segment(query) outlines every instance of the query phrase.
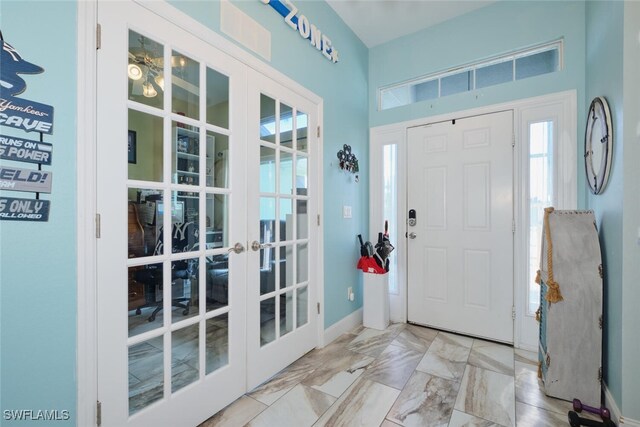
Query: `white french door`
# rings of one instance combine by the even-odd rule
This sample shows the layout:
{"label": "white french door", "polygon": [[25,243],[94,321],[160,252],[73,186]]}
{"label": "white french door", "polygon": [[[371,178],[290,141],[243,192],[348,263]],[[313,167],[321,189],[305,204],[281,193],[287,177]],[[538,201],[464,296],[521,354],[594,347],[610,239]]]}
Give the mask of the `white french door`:
{"label": "white french door", "polygon": [[102,407],[102,426],[196,425],[315,346],[317,341],[315,264],[311,261],[317,252],[316,233],[310,219],[317,213],[316,175],[318,146],[315,132],[306,132],[317,127],[318,106],[250,69],[242,63],[132,1],[99,2],[98,18],[102,29],[102,47],[98,54],[97,207],[101,220],[101,235],[97,242],[98,398]]}
{"label": "white french door", "polygon": [[249,153],[248,171],[260,173],[258,179],[249,179],[248,192],[259,196],[250,198],[248,231],[250,242],[248,285],[248,385],[251,389],[316,346],[317,317],[316,306],[317,296],[315,278],[317,274],[317,222],[318,205],[316,160],[318,156],[317,129],[318,106],[263,75],[253,71],[249,73],[248,134]]}
{"label": "white french door", "polygon": [[513,112],[507,111],[412,128],[408,129],[408,179],[407,210],[415,210],[415,225],[408,221],[408,321],[503,342],[513,342],[513,146]]}

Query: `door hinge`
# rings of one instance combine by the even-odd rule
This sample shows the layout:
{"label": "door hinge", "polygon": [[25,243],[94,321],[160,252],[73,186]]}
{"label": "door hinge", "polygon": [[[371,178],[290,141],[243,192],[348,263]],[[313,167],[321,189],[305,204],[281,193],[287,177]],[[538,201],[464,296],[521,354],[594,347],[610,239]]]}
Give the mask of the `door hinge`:
{"label": "door hinge", "polygon": [[512,306],[512,319],[515,320],[516,318],[516,311],[515,306]]}
{"label": "door hinge", "polygon": [[318,214],[317,217],[317,224],[319,227],[321,223],[320,220],[320,214]]}
{"label": "door hinge", "polygon": [[100,238],[101,236],[101,216],[98,212],[96,215],[95,221],[96,231],[96,238]]}
{"label": "door hinge", "polygon": [[516,220],[512,219],[512,233],[515,233],[516,229],[516,226],[515,221]]}
{"label": "door hinge", "polygon": [[96,424],[98,427],[101,426],[102,417],[101,414],[101,403],[102,402],[98,401],[96,403]]}
{"label": "door hinge", "polygon": [[96,29],[96,50],[102,49],[101,48],[101,24],[98,23]]}
{"label": "door hinge", "polygon": [[515,147],[516,137],[515,139],[515,134],[516,133],[512,134],[512,147]]}
{"label": "door hinge", "polygon": [[598,371],[598,381],[601,382],[602,382],[603,377],[602,368],[601,366]]}
{"label": "door hinge", "polygon": [[320,304],[318,301],[317,306],[317,314],[320,314]]}
{"label": "door hinge", "polygon": [[321,132],[320,126],[318,126],[317,129],[317,137],[320,138]]}

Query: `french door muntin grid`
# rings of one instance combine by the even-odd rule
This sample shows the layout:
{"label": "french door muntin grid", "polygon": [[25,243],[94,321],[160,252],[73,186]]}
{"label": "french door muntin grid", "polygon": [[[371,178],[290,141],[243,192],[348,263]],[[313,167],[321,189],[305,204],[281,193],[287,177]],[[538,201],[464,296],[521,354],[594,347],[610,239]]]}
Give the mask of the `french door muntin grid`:
{"label": "french door muntin grid", "polygon": [[[199,119],[194,119],[171,112],[173,80],[171,59],[174,49],[167,43],[163,43],[164,76],[168,78],[163,91],[163,109],[150,106],[127,99],[127,109],[163,119],[163,171],[162,182],[131,180],[127,179],[127,189],[145,189],[161,191],[163,204],[165,208],[163,218],[163,242],[171,242],[172,236],[172,218],[171,211],[178,192],[198,193],[198,232],[199,243],[196,250],[188,252],[172,253],[172,244],[163,244],[163,254],[127,259],[126,268],[139,267],[162,262],[163,304],[163,326],[127,338],[127,346],[130,350],[134,346],[159,337],[163,337],[163,398],[148,403],[143,410],[171,397],[172,393],[178,393],[200,382],[207,376],[228,365],[228,358],[226,364],[207,373],[206,327],[209,319],[227,316],[227,335],[229,332],[231,319],[229,315],[234,303],[232,292],[228,296],[228,305],[206,312],[206,272],[207,258],[217,255],[226,255],[229,250],[225,247],[214,249],[206,249],[206,202],[208,196],[223,195],[226,199],[226,205],[223,214],[227,219],[223,233],[225,242],[229,242],[230,222],[235,220],[229,215],[233,208],[234,201],[232,196],[233,180],[231,175],[227,182],[227,188],[206,187],[206,155],[199,154],[199,183],[195,185],[173,183],[173,145],[178,142],[173,140],[173,123],[181,123],[199,130],[199,153],[207,153],[207,132],[215,133],[227,136],[231,143],[233,134],[232,121],[228,122],[229,129],[207,123],[207,96],[206,87],[207,67],[224,75],[229,74],[205,62],[199,61]],[[171,270],[173,262],[177,261],[198,259],[198,314],[172,323],[172,281]],[[172,389],[173,332],[184,329],[199,324],[198,339],[198,379],[174,391]],[[229,143],[229,168],[234,152],[233,144]],[[141,412],[132,413],[130,408],[129,413],[132,417]],[[193,55],[185,54],[185,58],[193,58]],[[233,345],[227,336],[228,346]],[[233,102],[229,96],[229,106]],[[232,351],[228,347],[227,356]]]}
{"label": "french door muntin grid", "polygon": [[[267,246],[260,251],[261,258],[259,265],[263,264],[263,252],[267,261],[271,258],[267,251],[274,250],[275,272],[274,283],[274,290],[260,295],[259,301],[260,305],[259,310],[262,310],[262,303],[274,297],[275,317],[273,339],[263,342],[263,331],[261,326],[260,342],[262,348],[278,341],[281,337],[298,329],[308,324],[310,310],[307,293],[306,307],[307,313],[301,326],[298,323],[298,301],[300,290],[306,287],[308,293],[309,277],[309,216],[306,214],[306,238],[298,239],[299,229],[298,223],[300,219],[298,209],[298,202],[305,202],[308,211],[312,194],[307,181],[305,187],[307,195],[297,195],[297,169],[298,159],[307,159],[305,175],[307,179],[310,175],[308,157],[309,146],[307,141],[307,153],[298,149],[298,128],[297,123],[299,115],[307,117],[306,129],[307,133],[306,137],[308,142],[308,116],[294,107],[289,107],[278,98],[263,93],[262,96],[268,97],[275,102],[274,128],[275,142],[271,142],[260,139],[260,151],[263,147],[274,150],[275,156],[274,170],[275,174],[275,185],[274,192],[259,192],[260,200],[270,199],[275,201],[275,225],[274,236],[272,240],[262,239]],[[281,241],[281,200],[290,200],[292,221],[291,226],[295,239]],[[292,285],[281,288],[282,265],[281,260],[282,253],[281,248],[291,247],[292,251]],[[291,183],[292,194],[283,193],[281,185],[281,160],[283,152],[290,155],[292,168]],[[281,136],[281,107],[284,103],[291,112],[291,148],[282,145]],[[292,322],[293,327],[282,335],[281,314],[281,299],[283,295],[286,301],[288,292],[291,292]],[[306,279],[298,283],[299,248],[306,248],[305,255],[307,259]],[[285,323],[289,313],[285,312],[284,317]]]}

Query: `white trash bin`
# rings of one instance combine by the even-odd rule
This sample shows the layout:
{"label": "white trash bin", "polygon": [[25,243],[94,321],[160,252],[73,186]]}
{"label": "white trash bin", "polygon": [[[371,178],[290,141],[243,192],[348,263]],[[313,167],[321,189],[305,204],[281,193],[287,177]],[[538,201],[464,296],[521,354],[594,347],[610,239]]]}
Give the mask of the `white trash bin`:
{"label": "white trash bin", "polygon": [[378,274],[364,273],[363,288],[363,326],[369,328],[380,330],[385,330],[389,324],[389,306],[388,283],[388,278],[389,274]]}

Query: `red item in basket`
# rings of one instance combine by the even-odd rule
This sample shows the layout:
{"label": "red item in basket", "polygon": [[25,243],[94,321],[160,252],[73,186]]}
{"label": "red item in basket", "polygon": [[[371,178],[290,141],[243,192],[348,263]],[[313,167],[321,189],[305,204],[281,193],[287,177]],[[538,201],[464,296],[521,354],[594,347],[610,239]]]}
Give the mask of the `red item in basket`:
{"label": "red item in basket", "polygon": [[385,268],[378,265],[373,257],[363,256],[358,260],[357,268],[361,270],[366,273],[381,274],[385,274],[386,272]]}

